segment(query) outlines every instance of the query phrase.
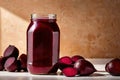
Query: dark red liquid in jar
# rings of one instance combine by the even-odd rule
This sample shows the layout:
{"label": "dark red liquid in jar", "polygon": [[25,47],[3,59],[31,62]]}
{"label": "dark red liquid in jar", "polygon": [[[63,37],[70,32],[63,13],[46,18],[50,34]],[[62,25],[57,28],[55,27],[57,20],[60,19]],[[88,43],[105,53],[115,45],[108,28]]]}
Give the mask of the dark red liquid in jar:
{"label": "dark red liquid in jar", "polygon": [[28,54],[27,65],[28,71],[33,74],[47,74],[54,64],[58,61],[59,55],[59,47],[60,37],[60,33],[57,23],[56,25],[56,20],[55,15],[52,14],[46,17],[39,17],[36,15],[32,15],[32,17],[31,22],[27,30],[27,56]]}

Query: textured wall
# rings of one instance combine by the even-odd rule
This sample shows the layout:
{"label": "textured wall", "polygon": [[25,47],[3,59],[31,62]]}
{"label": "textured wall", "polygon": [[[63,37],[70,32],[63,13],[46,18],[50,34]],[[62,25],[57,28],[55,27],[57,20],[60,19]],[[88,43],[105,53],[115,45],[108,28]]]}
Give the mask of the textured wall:
{"label": "textured wall", "polygon": [[61,43],[60,56],[69,55],[71,56],[75,54],[79,54],[85,57],[91,58],[95,57],[100,58],[119,57],[120,55],[120,0],[22,0],[24,1],[16,0],[12,1],[8,0],[0,0],[1,14],[1,27],[0,25],[1,31],[1,52],[2,54],[4,50],[9,44],[13,44],[15,45],[19,48],[21,53],[24,52],[25,54],[26,50],[26,30],[29,23],[30,14],[33,13],[45,14],[52,13],[56,13],[58,17],[58,21],[57,22],[60,28],[61,32]]}

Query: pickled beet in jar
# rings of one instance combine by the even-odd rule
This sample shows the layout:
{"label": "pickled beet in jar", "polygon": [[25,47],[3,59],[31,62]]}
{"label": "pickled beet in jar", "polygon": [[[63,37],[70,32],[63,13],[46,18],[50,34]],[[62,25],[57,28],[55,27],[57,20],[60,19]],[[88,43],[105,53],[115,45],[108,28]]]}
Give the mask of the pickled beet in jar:
{"label": "pickled beet in jar", "polygon": [[46,16],[41,16],[37,14],[32,14],[31,17],[31,22],[28,27],[27,32],[27,56],[28,54],[27,65],[28,71],[33,74],[47,74],[54,64],[58,61],[59,55],[60,36],[60,31],[58,26],[56,22],[56,15],[54,14],[49,14]]}

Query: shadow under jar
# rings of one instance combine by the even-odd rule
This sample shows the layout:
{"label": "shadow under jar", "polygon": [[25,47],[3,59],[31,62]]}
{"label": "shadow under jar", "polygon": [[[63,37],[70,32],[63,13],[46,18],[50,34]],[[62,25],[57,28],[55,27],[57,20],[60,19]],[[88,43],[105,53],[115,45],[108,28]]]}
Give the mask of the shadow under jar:
{"label": "shadow under jar", "polygon": [[54,64],[58,61],[59,57],[59,53],[60,39],[60,31],[58,26],[56,22],[56,15],[54,14],[49,14],[46,16],[41,16],[38,14],[32,14],[31,17],[31,22],[28,27],[27,32],[27,53],[28,57],[27,62],[27,68],[30,73],[35,74],[47,74]]}

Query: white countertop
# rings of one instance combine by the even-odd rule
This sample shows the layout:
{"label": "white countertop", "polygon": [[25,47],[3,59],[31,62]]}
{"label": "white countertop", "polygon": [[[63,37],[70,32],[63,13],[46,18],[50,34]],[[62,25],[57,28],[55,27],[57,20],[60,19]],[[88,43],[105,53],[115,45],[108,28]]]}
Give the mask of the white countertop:
{"label": "white countertop", "polygon": [[99,70],[99,72],[96,72],[89,76],[85,76],[73,77],[66,77],[62,75],[33,75],[27,72],[14,72],[0,71],[0,80],[120,80],[120,77],[118,76],[112,76],[108,73],[104,71],[105,69],[104,70],[105,64],[105,63],[109,61],[111,59],[107,60],[109,59],[101,59],[103,60],[99,59],[95,60],[97,59],[89,59],[94,65],[97,70]]}

